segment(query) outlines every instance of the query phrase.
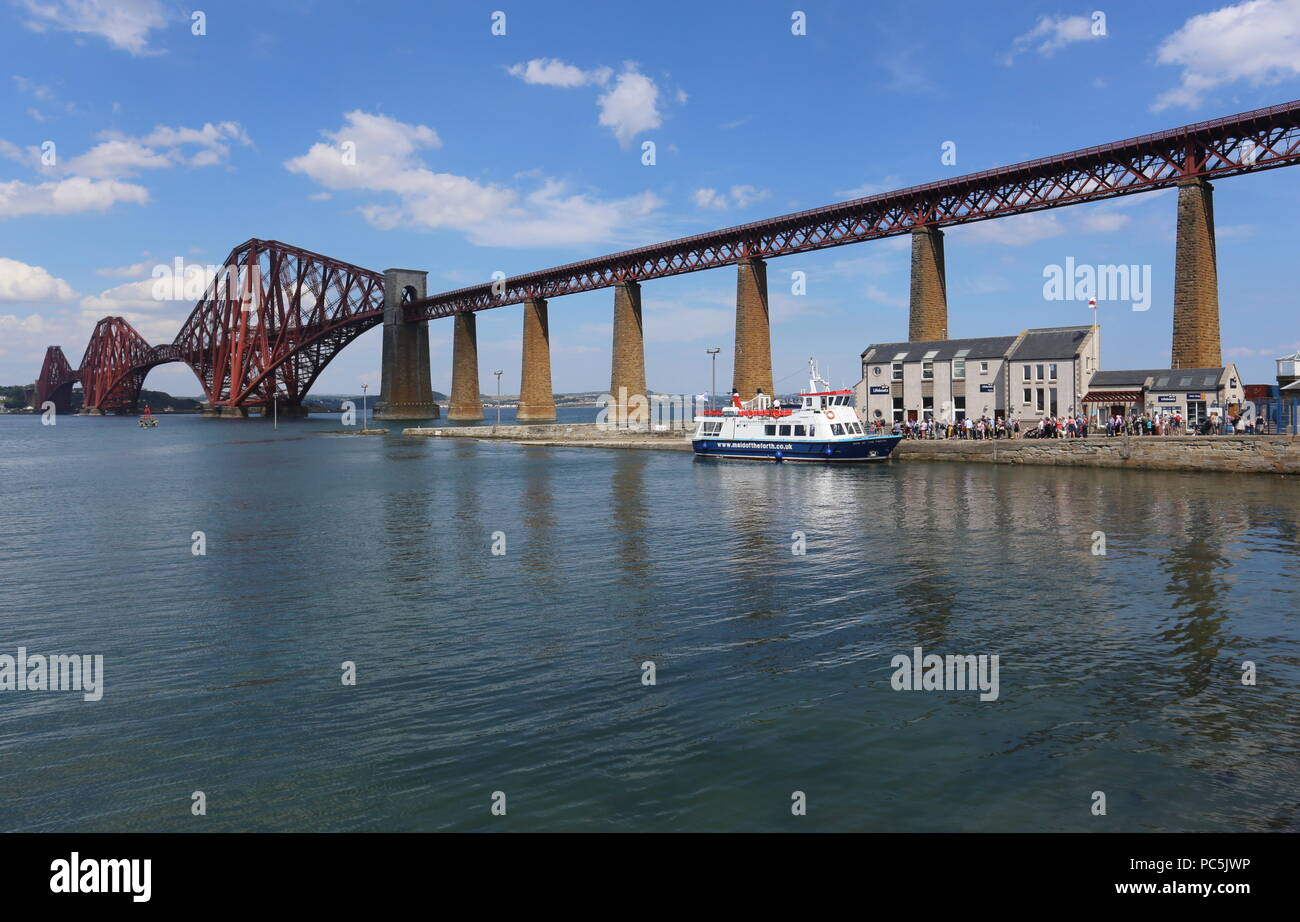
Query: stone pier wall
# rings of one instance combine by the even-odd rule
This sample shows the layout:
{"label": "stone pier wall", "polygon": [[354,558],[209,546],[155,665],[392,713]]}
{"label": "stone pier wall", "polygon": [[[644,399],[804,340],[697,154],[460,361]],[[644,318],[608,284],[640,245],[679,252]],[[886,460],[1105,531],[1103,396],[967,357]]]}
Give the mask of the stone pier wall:
{"label": "stone pier wall", "polygon": [[940,460],[1016,464],[1056,465],[1136,469],[1300,474],[1300,436],[1204,436],[1094,437],[1076,440],[1054,439],[981,440],[904,440],[892,455],[899,460]]}

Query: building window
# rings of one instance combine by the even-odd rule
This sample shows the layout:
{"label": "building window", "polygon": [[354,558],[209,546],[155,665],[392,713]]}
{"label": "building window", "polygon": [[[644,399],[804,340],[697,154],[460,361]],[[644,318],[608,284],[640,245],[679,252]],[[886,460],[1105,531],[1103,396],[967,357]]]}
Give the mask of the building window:
{"label": "building window", "polygon": [[894,362],[892,365],[892,381],[903,381],[903,364],[900,362]]}
{"label": "building window", "polygon": [[1056,380],[1058,376],[1058,368],[1057,364],[1053,363],[1049,365],[1049,376],[1050,380]]}
{"label": "building window", "polygon": [[1025,388],[1023,392],[1023,404],[1027,406],[1031,405],[1032,401],[1032,390],[1029,388]]}
{"label": "building window", "polygon": [[928,419],[933,419],[934,398],[932,396],[922,397],[922,404],[923,418]]}
{"label": "building window", "polygon": [[989,370],[989,363],[986,361],[980,361],[980,372],[983,374],[987,374]]}
{"label": "building window", "polygon": [[904,411],[903,402],[903,398],[899,397],[895,397],[892,401],[892,406],[893,422],[902,422]]}
{"label": "building window", "polygon": [[1024,365],[1023,368],[1023,380],[1028,381],[1032,380],[1032,370],[1030,365]]}
{"label": "building window", "polygon": [[930,361],[927,361],[922,363],[922,372],[921,379],[924,381],[932,381],[934,377],[934,363]]}
{"label": "building window", "polygon": [[968,349],[961,349],[954,354],[952,366],[952,378],[956,380],[964,380],[966,377],[966,358],[970,350]]}
{"label": "building window", "polygon": [[1050,388],[1049,397],[1050,395],[1050,415],[1054,417],[1059,415],[1058,396],[1058,388]]}
{"label": "building window", "polygon": [[1036,380],[1044,380],[1044,365],[1039,363],[1036,367]]}
{"label": "building window", "polygon": [[1044,412],[1045,406],[1045,392],[1043,388],[1037,388],[1035,391],[1036,399],[1035,406],[1035,410],[1040,413]]}
{"label": "building window", "polygon": [[954,397],[954,412],[956,420],[963,420],[966,415],[966,399],[964,396]]}

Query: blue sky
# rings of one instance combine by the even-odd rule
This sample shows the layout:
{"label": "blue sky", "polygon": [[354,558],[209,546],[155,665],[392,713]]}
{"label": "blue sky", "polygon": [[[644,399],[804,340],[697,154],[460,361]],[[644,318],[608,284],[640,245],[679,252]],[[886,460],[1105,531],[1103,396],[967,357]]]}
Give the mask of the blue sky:
{"label": "blue sky", "polygon": [[[1153,2],[1097,5],[840,2],[432,3],[200,2],[207,34],[193,35],[191,8],[160,0],[0,0],[0,384],[34,380],[47,344],[61,344],[75,365],[99,316],[126,315],[151,343],[170,341],[194,305],[149,298],[152,266],[177,259],[214,264],[248,237],[278,239],[371,268],[427,268],[433,292],[701,231],[1145,133],[1300,97],[1300,0],[1239,3]],[[1044,300],[1044,266],[1066,262],[1152,266],[1151,309],[1102,304],[1103,368],[1148,367],[1169,362],[1175,195],[1165,191],[951,229],[945,237],[951,335],[982,336],[1091,320],[1085,304]],[[906,339],[909,243],[899,238],[770,261],[774,374],[781,389],[800,386],[807,356],[817,355],[836,384],[852,384],[867,343]],[[1300,170],[1281,169],[1215,184],[1224,353],[1251,383],[1272,380],[1273,357],[1300,347],[1294,264],[1300,208]],[[708,385],[707,347],[720,345],[719,387],[730,382],[735,271],[723,268],[644,285],[648,383],[660,391],[697,392]],[[551,301],[553,380],[558,391],[607,388],[612,293],[604,290]],[[521,310],[512,306],[479,315],[482,386],[501,367],[504,391],[518,389]],[[349,346],[324,372],[315,390],[339,393],[379,379],[380,336],[374,329]],[[434,387],[450,390],[450,320],[432,325]],[[180,365],[152,372],[146,386],[196,395],[198,382]],[[807,273],[807,295],[790,294],[792,271]],[[792,35],[792,10],[806,13],[806,35]],[[356,167],[342,166],[343,142],[356,143]],[[943,142],[956,144],[956,165],[940,163]],[[656,164],[642,165],[642,142],[655,143]],[[496,10],[505,12],[505,35],[491,34]],[[1093,34],[1094,11],[1105,13],[1105,35]],[[44,144],[54,142],[55,164],[40,163]]]}

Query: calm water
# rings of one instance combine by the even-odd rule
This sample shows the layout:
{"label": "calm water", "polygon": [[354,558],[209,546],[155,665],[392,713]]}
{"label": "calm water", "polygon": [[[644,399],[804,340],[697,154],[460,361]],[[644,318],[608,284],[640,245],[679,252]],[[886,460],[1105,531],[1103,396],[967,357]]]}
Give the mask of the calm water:
{"label": "calm water", "polygon": [[[1257,477],[906,463],[854,469],[696,461],[688,455],[324,435],[337,418],[282,424],[173,417],[144,432],[128,419],[61,419],[57,426],[0,416],[0,652],[103,653],[107,680],[103,700],[90,704],[74,693],[0,691],[0,828],[8,830],[1300,830],[1300,481]],[[1000,655],[1000,698],[982,703],[976,693],[893,691],[891,658],[919,644],[928,652]],[[793,790],[807,792],[809,816],[789,815]],[[192,791],[207,792],[208,817],[190,816]],[[1259,685],[1241,686],[1242,660],[1258,663]],[[491,792],[506,791],[508,816],[490,816]],[[1109,816],[1089,814],[1095,790],[1107,792]],[[340,684],[342,661],[357,663],[357,687]],[[1106,532],[1107,556],[1091,555],[1091,532]],[[207,556],[191,555],[193,531],[207,532]],[[641,685],[641,663],[657,664],[657,686]],[[791,554],[793,531],[807,533],[807,555]],[[506,556],[489,553],[494,531],[506,533]]]}

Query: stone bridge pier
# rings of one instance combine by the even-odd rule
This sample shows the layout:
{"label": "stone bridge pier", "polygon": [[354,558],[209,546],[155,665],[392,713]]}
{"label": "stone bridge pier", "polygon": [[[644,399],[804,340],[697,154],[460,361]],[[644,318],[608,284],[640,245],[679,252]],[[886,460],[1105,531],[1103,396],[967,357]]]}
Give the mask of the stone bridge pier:
{"label": "stone bridge pier", "polygon": [[427,272],[407,269],[387,269],[385,273],[381,395],[373,410],[375,419],[437,419],[440,414],[432,392],[428,332],[428,324],[423,322],[409,323],[404,320],[403,304],[406,299],[426,297],[427,291]]}
{"label": "stone bridge pier", "polygon": [[1171,368],[1213,368],[1222,366],[1216,250],[1211,183],[1199,177],[1178,182],[1178,190]]}
{"label": "stone bridge pier", "polygon": [[938,341],[948,339],[948,329],[943,231],[935,226],[918,226],[911,232],[912,246],[908,341],[913,342]]}

